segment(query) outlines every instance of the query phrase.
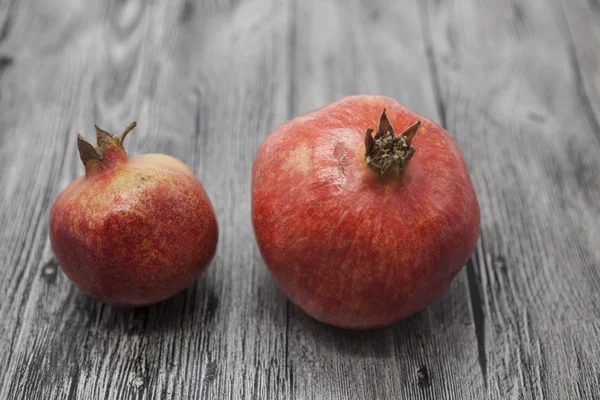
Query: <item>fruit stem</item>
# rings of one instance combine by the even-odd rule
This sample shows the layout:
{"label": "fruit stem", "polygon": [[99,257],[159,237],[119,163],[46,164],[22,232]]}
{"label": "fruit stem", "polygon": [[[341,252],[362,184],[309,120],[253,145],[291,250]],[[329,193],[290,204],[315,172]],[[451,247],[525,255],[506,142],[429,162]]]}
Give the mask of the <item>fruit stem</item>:
{"label": "fruit stem", "polygon": [[88,142],[78,133],[78,148],[81,159],[85,167],[87,177],[103,172],[107,170],[119,163],[126,161],[128,158],[123,146],[123,142],[127,134],[136,127],[136,122],[132,122],[120,135],[114,136],[95,125],[97,140],[97,146],[95,147]]}
{"label": "fruit stem", "polygon": [[422,122],[418,121],[413,125],[407,128],[402,134],[395,136],[393,128],[387,117],[385,108],[380,116],[377,133],[372,135],[373,129],[367,129],[365,137],[365,160],[368,166],[378,171],[380,177],[390,170],[396,169],[400,172],[404,171],[416,151],[411,145]]}

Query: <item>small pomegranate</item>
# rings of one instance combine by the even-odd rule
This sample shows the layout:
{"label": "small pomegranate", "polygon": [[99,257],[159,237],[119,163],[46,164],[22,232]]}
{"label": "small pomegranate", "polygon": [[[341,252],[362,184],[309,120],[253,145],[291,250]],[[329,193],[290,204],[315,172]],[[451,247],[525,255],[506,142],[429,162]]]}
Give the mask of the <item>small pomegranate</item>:
{"label": "small pomegranate", "polygon": [[[392,99],[380,96],[350,96],[294,119],[277,128],[258,149],[252,172],[252,220],[260,251],[276,283],[288,298],[309,315],[323,322],[343,328],[364,329],[387,325],[421,310],[442,294],[473,252],[479,235],[480,215],[478,203],[462,153],[449,134],[439,126],[407,109]],[[404,132],[396,135],[394,128]]]}
{"label": "small pomegranate", "polygon": [[50,242],[59,264],[67,276],[86,294],[101,301],[118,306],[131,307],[147,305],[164,300],[189,286],[207,266],[215,254],[218,237],[218,226],[212,206],[199,180],[187,166],[175,158],[161,154],[150,154],[129,158],[123,147],[124,138],[136,126],[133,122],[120,136],[113,136],[96,126],[97,148],[91,145],[78,134],[78,149],[85,168],[85,176],[77,179],[59,194],[50,211]]}

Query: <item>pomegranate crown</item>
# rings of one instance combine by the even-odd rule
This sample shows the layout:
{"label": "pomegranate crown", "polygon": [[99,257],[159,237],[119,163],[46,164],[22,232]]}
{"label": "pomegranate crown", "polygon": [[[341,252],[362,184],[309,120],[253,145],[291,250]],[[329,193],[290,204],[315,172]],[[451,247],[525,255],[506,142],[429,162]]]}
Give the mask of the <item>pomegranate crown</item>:
{"label": "pomegranate crown", "polygon": [[85,167],[87,177],[108,169],[118,163],[124,161],[128,158],[123,146],[123,142],[128,133],[135,128],[137,122],[133,122],[119,135],[113,135],[95,125],[97,142],[97,146],[95,147],[84,139],[79,133],[78,136],[78,148],[81,159]]}
{"label": "pomegranate crown", "polygon": [[387,117],[385,108],[383,109],[379,120],[377,133],[373,136],[373,129],[367,129],[365,137],[365,160],[368,166],[380,172],[378,176],[382,176],[387,172],[395,167],[400,172],[404,171],[416,150],[411,146],[414,139],[421,124],[420,120],[395,137],[392,125]]}

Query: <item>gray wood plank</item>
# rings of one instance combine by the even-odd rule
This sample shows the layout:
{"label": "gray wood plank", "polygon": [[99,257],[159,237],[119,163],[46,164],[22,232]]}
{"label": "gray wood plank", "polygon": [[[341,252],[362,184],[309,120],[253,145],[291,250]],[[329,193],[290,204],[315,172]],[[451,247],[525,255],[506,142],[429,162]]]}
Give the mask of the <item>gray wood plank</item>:
{"label": "gray wood plank", "polygon": [[[596,200],[600,183],[596,178],[600,170],[600,146],[593,122],[586,113],[586,99],[582,96],[563,15],[557,3],[526,1],[500,1],[427,2],[426,14],[432,38],[434,60],[437,66],[445,123],[461,145],[469,162],[482,209],[482,237],[474,260],[475,282],[482,300],[483,319],[479,324],[484,336],[486,383],[491,398],[554,399],[598,397],[600,348],[597,334],[600,328],[600,259],[598,251],[598,226],[600,211]],[[596,15],[588,21],[585,25],[600,22]]]}
{"label": "gray wood plank", "polygon": [[[289,346],[289,362],[294,379],[293,388],[297,398],[328,399],[355,398],[363,399],[464,398],[482,399],[485,394],[484,382],[478,362],[477,342],[467,275],[463,270],[446,293],[426,310],[391,327],[370,332],[348,332],[326,326],[310,319],[290,305]],[[403,2],[401,7],[395,2],[386,0],[320,1],[297,1],[293,115],[304,113],[345,95],[354,94],[383,94],[395,98],[410,108],[436,121],[441,119],[435,96],[434,84],[427,57],[427,45],[417,2]]]}
{"label": "gray wood plank", "polygon": [[581,99],[596,135],[600,138],[600,57],[598,57],[598,51],[600,44],[600,4],[594,1],[580,0],[567,2],[563,0],[561,10],[566,19],[567,33],[570,43],[570,54],[576,76],[579,91]]}
{"label": "gray wood plank", "polygon": [[[561,10],[565,18],[571,64],[574,70],[581,107],[598,142],[600,142],[600,57],[598,51],[600,47],[600,7],[597,2],[587,1],[580,1],[568,2],[562,1]],[[587,235],[592,246],[591,251],[595,253],[595,264],[593,258],[591,266],[596,272],[596,276],[600,275],[600,246],[600,205],[597,200],[600,196],[600,187],[597,176],[599,158],[595,153],[587,151],[578,157],[583,157],[583,161],[575,171],[576,178],[589,206],[592,207],[592,219],[586,230]],[[585,346],[579,347],[575,338],[571,338],[572,342],[569,343],[576,352],[575,357],[577,365],[577,391],[582,397],[588,394],[592,396],[600,397],[600,377],[597,372],[600,368],[596,364],[590,372],[588,365],[594,363],[593,355],[588,352]],[[597,342],[599,329],[596,322],[594,332],[590,332],[590,340]],[[592,165],[588,170],[581,167],[585,165]]]}
{"label": "gray wood plank", "polygon": [[[281,1],[259,0],[228,4],[224,2],[116,2],[106,6],[70,5],[62,9],[21,1],[12,12],[12,25],[0,53],[12,56],[13,64],[3,72],[0,120],[3,131],[0,186],[2,198],[1,289],[0,354],[7,367],[0,369],[0,398],[91,398],[118,399],[137,398],[286,398],[290,388],[285,379],[286,302],[268,278],[254,243],[249,215],[249,172],[255,150],[264,136],[287,117],[288,84],[284,54],[287,43],[289,9]],[[75,149],[75,133],[80,130],[90,139],[94,122],[114,132],[135,118],[139,125],[125,143],[131,154],[162,151],[180,158],[196,170],[215,206],[221,228],[218,256],[196,286],[160,305],[134,310],[121,310],[102,305],[81,295],[58,269],[47,240],[47,216],[52,200],[82,169]]]}
{"label": "gray wood plank", "polygon": [[[84,74],[85,65],[91,58],[85,53],[72,52],[66,55],[63,51],[38,52],[45,48],[53,48],[61,39],[77,30],[77,18],[84,20],[98,10],[93,7],[74,13],[56,13],[49,7],[41,6],[34,12],[30,12],[32,5],[22,2],[5,8],[2,40],[0,44],[0,54],[11,61],[1,73],[0,118],[1,129],[0,186],[0,234],[1,280],[0,323],[1,353],[5,367],[0,369],[0,397],[7,398],[10,392],[12,377],[19,372],[19,345],[26,325],[31,323],[28,305],[34,296],[44,299],[44,293],[33,289],[40,280],[40,268],[51,258],[47,247],[47,213],[57,187],[68,176],[67,167],[70,158],[64,156],[75,148],[66,139],[66,132],[71,130],[75,111],[80,106],[75,94]],[[85,39],[78,41],[74,35],[65,45],[86,47],[91,43]],[[65,68],[59,68],[59,58],[64,64]],[[49,15],[47,19],[39,19],[40,15]],[[39,365],[32,365],[31,369],[39,369]]]}

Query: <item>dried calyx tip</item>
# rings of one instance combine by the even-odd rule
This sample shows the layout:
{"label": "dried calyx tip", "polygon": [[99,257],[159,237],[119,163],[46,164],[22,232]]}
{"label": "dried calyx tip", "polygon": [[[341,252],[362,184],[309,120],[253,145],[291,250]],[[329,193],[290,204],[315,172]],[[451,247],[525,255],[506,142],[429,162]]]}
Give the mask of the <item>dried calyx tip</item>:
{"label": "dried calyx tip", "polygon": [[84,164],[94,161],[101,161],[101,157],[96,148],[84,139],[81,134],[78,133],[77,137],[78,141],[77,143],[80,156],[81,159]]}
{"label": "dried calyx tip", "polygon": [[416,151],[411,145],[422,122],[418,120],[416,123],[405,130],[402,134],[395,136],[393,128],[387,117],[385,108],[380,117],[376,135],[372,135],[373,129],[367,129],[365,137],[365,161],[370,167],[378,170],[381,177],[392,168],[396,168],[401,172],[407,167],[408,163]]}
{"label": "dried calyx tip", "polygon": [[123,146],[123,142],[127,134],[135,128],[137,122],[133,122],[119,135],[114,136],[99,127],[98,125],[94,125],[96,130],[97,146],[95,147],[88,142],[79,134],[77,135],[78,139],[78,148],[80,155],[80,157],[86,168],[86,173],[90,172],[94,165],[106,162],[106,154],[109,148],[115,148],[120,149],[117,153],[121,152],[125,158],[126,156]]}
{"label": "dried calyx tip", "polygon": [[132,121],[127,127],[118,137],[118,139],[121,145],[122,145],[125,138],[127,134],[133,130],[136,126],[137,125],[135,121]]}

